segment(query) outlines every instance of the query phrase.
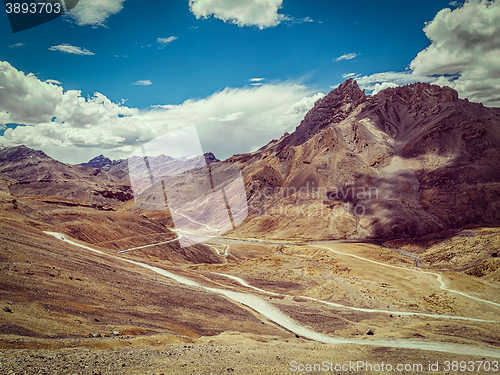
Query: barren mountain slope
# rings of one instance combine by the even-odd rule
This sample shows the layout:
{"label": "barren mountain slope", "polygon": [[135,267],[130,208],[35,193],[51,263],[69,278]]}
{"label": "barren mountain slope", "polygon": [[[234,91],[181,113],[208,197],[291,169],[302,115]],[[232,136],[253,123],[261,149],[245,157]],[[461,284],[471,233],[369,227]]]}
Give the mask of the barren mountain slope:
{"label": "barren mountain slope", "polygon": [[230,235],[235,236],[317,239],[338,238],[390,238],[420,236],[439,231],[469,225],[494,225],[500,223],[500,110],[459,99],[456,92],[450,88],[420,83],[384,90],[372,97],[366,96],[353,80],[348,80],[323,98],[317,101],[293,134],[284,136],[253,153],[236,155],[226,161],[237,165],[243,170],[250,209],[250,218]]}
{"label": "barren mountain slope", "polygon": [[127,173],[109,173],[96,168],[62,163],[48,156],[44,152],[31,149],[25,146],[0,149],[0,178],[3,182],[5,190],[18,196],[50,196],[70,199],[79,202],[91,203],[96,207],[109,208],[132,198],[132,193],[129,186],[121,182]]}
{"label": "barren mountain slope", "polygon": [[[91,347],[106,347],[129,346],[137,335],[162,335],[147,342],[155,343],[161,340],[162,344],[194,339],[202,335],[213,335],[229,330],[238,330],[242,332],[280,334],[278,330],[271,327],[263,327],[254,315],[217,294],[208,294],[192,287],[182,285],[170,279],[106,254],[98,254],[64,242],[28,225],[10,211],[0,210],[0,217],[0,298],[1,302],[0,321],[0,348],[49,348],[82,346]],[[113,337],[112,331],[118,331],[120,335],[114,339],[88,339],[89,333],[95,332]],[[142,259],[148,259],[147,253],[141,252]],[[108,251],[107,243],[103,247],[93,246]],[[221,320],[221,310],[225,316]],[[168,262],[162,261],[164,267]]]}

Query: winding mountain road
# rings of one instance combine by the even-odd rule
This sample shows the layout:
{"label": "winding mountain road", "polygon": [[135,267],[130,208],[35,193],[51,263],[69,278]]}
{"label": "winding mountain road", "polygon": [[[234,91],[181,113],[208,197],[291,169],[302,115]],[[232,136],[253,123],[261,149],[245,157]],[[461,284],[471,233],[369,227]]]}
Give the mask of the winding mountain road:
{"label": "winding mountain road", "polygon": [[440,285],[440,289],[444,290],[461,295],[465,297],[496,306],[500,308],[500,303],[498,303],[476,297],[470,295],[462,292],[447,288],[445,281],[443,279],[442,275],[433,272],[425,271],[418,269],[406,268],[398,266],[388,264],[372,260],[355,255],[346,253],[324,246],[316,245],[312,245],[314,246],[328,250],[335,253],[356,258],[360,259],[364,261],[388,267],[396,268],[409,271],[423,273],[431,275],[436,276],[437,280]]}
{"label": "winding mountain road", "polygon": [[[455,344],[439,342],[430,342],[406,340],[386,340],[348,339],[332,337],[321,333],[316,332],[301,325],[264,300],[254,295],[223,289],[206,287],[194,281],[167,271],[158,267],[109,254],[78,243],[67,238],[63,234],[55,232],[44,232],[71,244],[89,250],[93,252],[126,262],[145,268],[185,285],[200,288],[210,292],[221,294],[234,301],[245,305],[281,326],[296,334],[309,339],[328,344],[340,344],[344,343],[364,345],[371,345],[398,348],[417,349],[460,354],[496,357],[500,357],[500,349],[490,348],[484,348],[462,344]],[[224,275],[233,279],[239,282],[243,285],[266,293],[271,293],[251,286],[243,280],[234,276]],[[463,320],[478,321],[474,318],[463,318]],[[355,255],[351,256],[365,260],[365,259]],[[361,311],[365,309],[356,308],[352,308]],[[379,262],[367,260],[373,262],[385,265]]]}
{"label": "winding mountain road", "polygon": [[140,249],[156,246],[172,242],[179,240],[182,236],[181,234],[178,234],[178,237],[174,239],[158,243],[145,245],[137,247],[127,249],[116,251],[117,254],[122,253]]}

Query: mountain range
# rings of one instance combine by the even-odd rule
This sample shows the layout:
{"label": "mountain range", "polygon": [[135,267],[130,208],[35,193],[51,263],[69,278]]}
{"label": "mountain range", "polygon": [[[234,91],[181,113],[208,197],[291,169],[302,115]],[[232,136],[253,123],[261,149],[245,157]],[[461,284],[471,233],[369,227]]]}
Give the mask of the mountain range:
{"label": "mountain range", "polygon": [[[351,78],[316,102],[294,132],[272,141],[255,152],[235,155],[221,162],[211,153],[200,156],[195,163],[191,158],[177,159],[164,155],[153,158],[158,174],[173,173],[182,175],[208,163],[220,169],[237,167],[242,171],[249,210],[248,218],[228,235],[234,237],[317,240],[322,239],[387,239],[424,236],[435,232],[472,226],[494,226],[500,224],[500,109],[487,107],[458,98],[457,92],[450,88],[422,83],[386,89],[373,96],[367,96]],[[130,169],[145,168],[138,159],[113,161],[101,155],[81,165],[69,165],[50,158],[45,153],[22,146],[0,149],[0,189],[14,196],[60,198],[106,210],[116,210],[123,204],[131,210],[130,202],[133,198],[129,177]],[[193,211],[199,219],[204,216],[194,200],[190,208],[188,199],[186,211]],[[169,212],[159,215],[166,221]],[[155,199],[154,194],[144,200]]]}
{"label": "mountain range", "polygon": [[293,237],[307,239],[344,238],[391,238],[420,236],[443,230],[457,229],[470,225],[498,225],[500,221],[500,108],[491,108],[459,98],[455,90],[425,83],[417,83],[406,86],[386,89],[373,96],[366,96],[354,80],[348,80],[316,103],[293,133],[271,142],[256,152],[234,156],[227,161],[240,166],[247,181],[247,193],[249,204],[259,213],[268,211],[268,215],[256,215],[242,225],[236,232],[243,235],[262,233],[277,238]]}
{"label": "mountain range", "polygon": [[[500,110],[460,99],[453,89],[420,83],[385,90],[369,97],[350,79],[316,102],[296,130],[257,149],[219,162],[212,153],[178,159],[162,154],[114,161],[101,155],[81,165],[64,164],[39,151],[23,146],[0,148],[0,264],[1,303],[0,346],[3,366],[15,365],[30,373],[42,361],[45,368],[78,371],[84,366],[76,353],[92,363],[87,372],[144,373],[146,354],[157,367],[146,367],[156,373],[193,373],[193,364],[203,360],[199,373],[253,372],[280,373],[301,354],[304,361],[321,360],[338,351],[337,362],[360,358],[376,363],[419,363],[424,352],[430,363],[443,362],[443,349],[458,360],[498,358],[498,319],[500,268],[500,164]],[[233,225],[249,213],[240,224],[201,243],[195,237],[210,236],[229,215],[209,203],[214,194],[230,211]],[[239,372],[247,358],[258,358],[260,364]],[[100,359],[115,355],[107,368]],[[270,366],[262,367],[262,357]]]}

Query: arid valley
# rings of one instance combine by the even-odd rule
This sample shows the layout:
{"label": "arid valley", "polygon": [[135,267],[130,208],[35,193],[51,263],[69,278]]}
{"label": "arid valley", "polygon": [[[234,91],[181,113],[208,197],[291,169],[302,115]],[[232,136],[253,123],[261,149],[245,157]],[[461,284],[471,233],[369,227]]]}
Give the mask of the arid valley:
{"label": "arid valley", "polygon": [[[500,341],[500,110],[460,99],[453,89],[420,83],[386,90],[369,97],[350,79],[315,104],[293,134],[287,134],[252,153],[236,155],[222,162],[209,153],[187,162],[163,156],[150,157],[142,166],[142,158],[114,161],[101,157],[82,166],[61,163],[42,152],[23,146],[0,149],[0,294],[0,365],[2,373],[113,374],[208,374],[369,373],[367,366],[379,366],[375,373],[486,373],[499,371]],[[233,226],[219,235],[209,231],[225,220],[209,201],[210,192],[223,191]],[[164,193],[182,186],[188,190],[161,204]],[[161,169],[151,186],[143,183],[155,167]],[[233,169],[242,174],[240,186],[232,174]],[[245,202],[245,218],[237,216]],[[203,178],[209,173],[211,186]]]}

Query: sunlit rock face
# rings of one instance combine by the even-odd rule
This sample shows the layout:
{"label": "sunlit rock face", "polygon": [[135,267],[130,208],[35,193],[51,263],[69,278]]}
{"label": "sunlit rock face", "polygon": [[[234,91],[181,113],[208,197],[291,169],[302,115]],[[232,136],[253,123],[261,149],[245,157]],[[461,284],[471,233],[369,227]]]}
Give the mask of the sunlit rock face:
{"label": "sunlit rock face", "polygon": [[249,219],[237,230],[235,234],[287,238],[292,237],[308,239],[333,238],[392,238],[418,236],[443,230],[473,225],[500,224],[500,109],[459,99],[456,91],[450,88],[421,83],[383,90],[373,96],[367,96],[354,80],[348,80],[317,102],[294,132],[270,143],[254,153],[237,155],[227,160],[239,165],[243,170],[251,210]]}

